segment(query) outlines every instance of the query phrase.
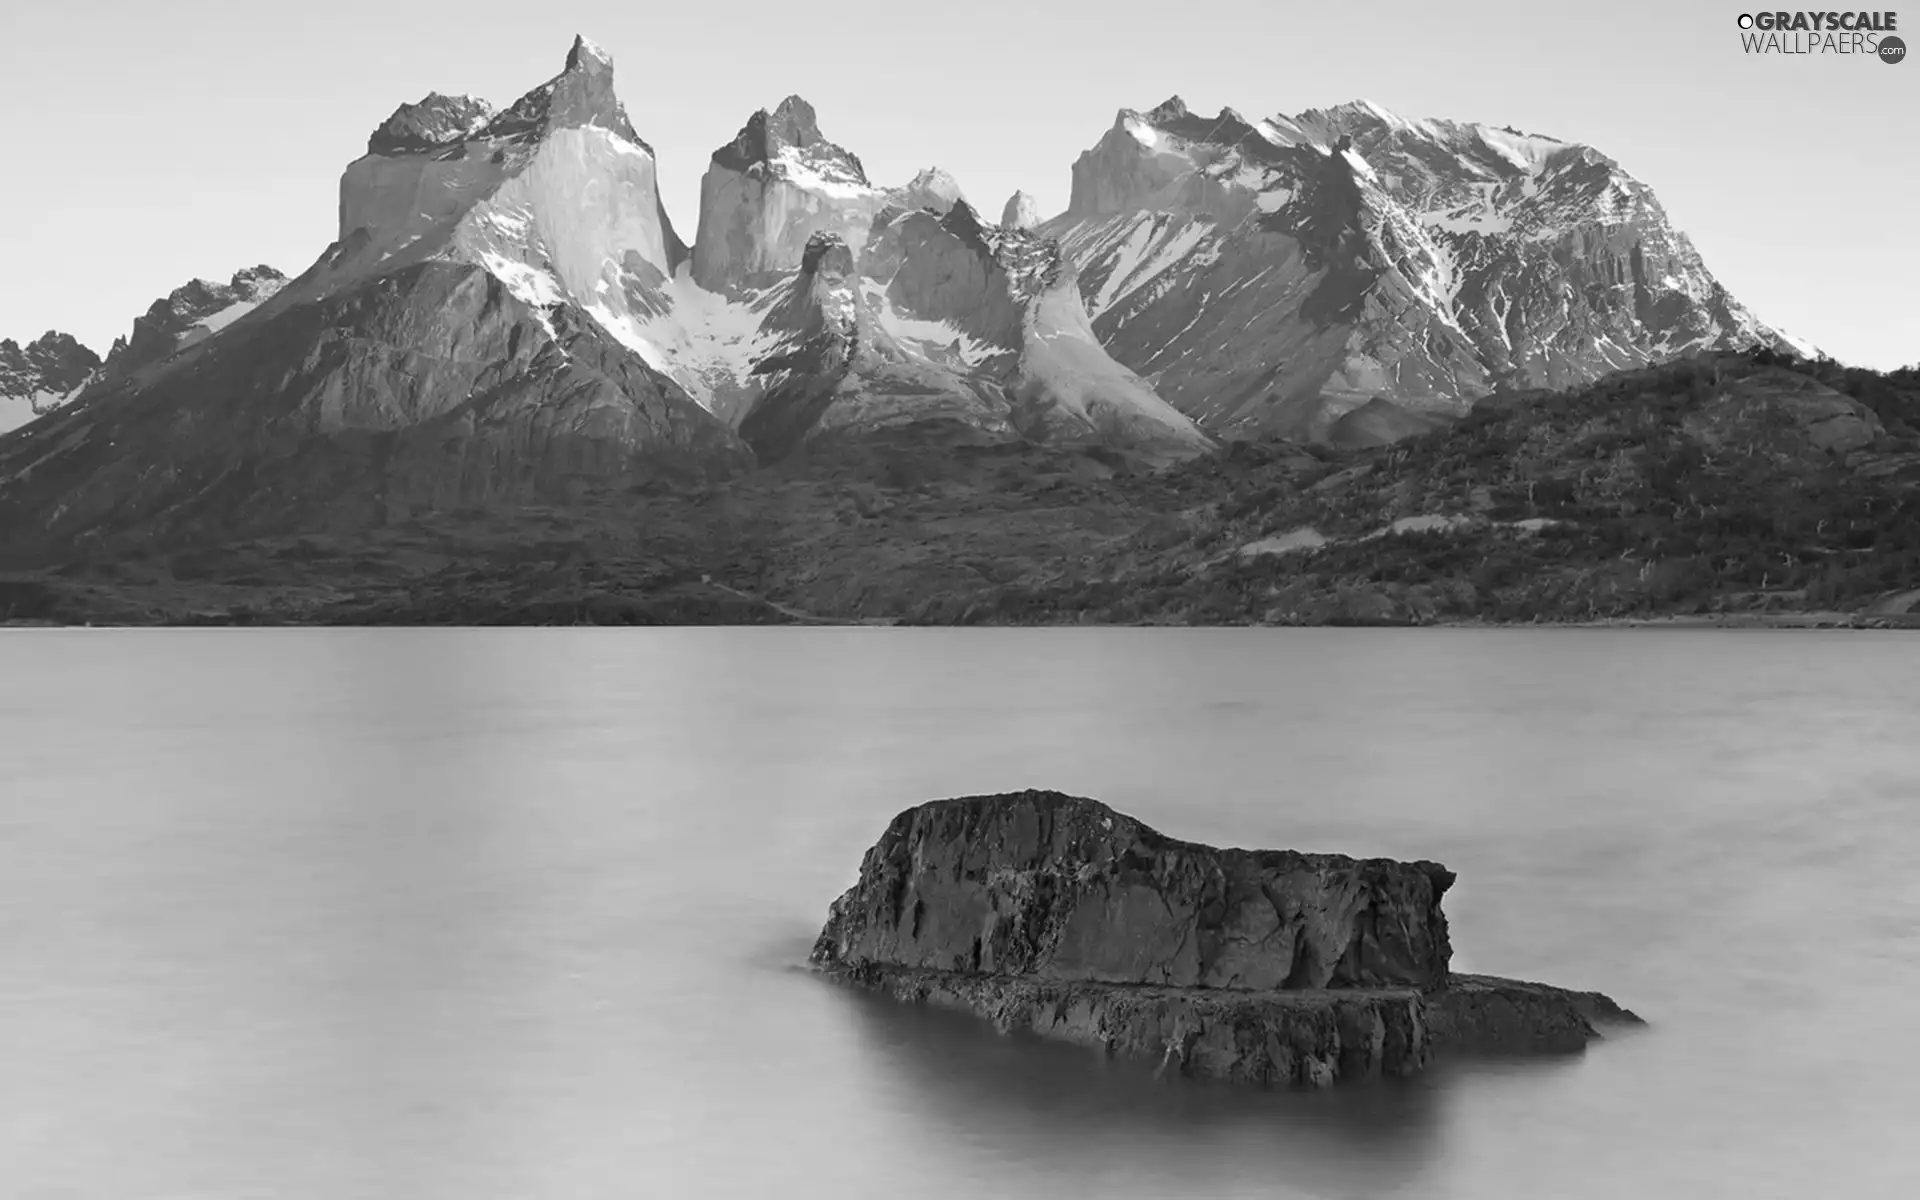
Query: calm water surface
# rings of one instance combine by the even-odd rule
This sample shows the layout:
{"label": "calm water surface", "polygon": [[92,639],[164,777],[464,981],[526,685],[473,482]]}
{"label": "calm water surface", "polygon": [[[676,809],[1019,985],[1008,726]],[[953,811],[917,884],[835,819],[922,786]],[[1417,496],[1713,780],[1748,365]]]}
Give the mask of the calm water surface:
{"label": "calm water surface", "polygon": [[[1639,1197],[1915,1197],[1920,1175],[1920,639],[1887,634],[1660,631],[398,631],[10,632],[0,639],[0,1185],[8,1200],[518,1200],[704,1197]],[[831,900],[894,812],[928,798],[1031,786],[1091,794],[1191,840],[1441,859],[1462,877],[1448,898],[1458,966],[1607,990],[1656,1024],[1570,1061],[1444,1067],[1418,1080],[1302,1094],[1173,1081],[1072,1048],[1004,1040],[971,1022],[846,995],[797,970]]]}

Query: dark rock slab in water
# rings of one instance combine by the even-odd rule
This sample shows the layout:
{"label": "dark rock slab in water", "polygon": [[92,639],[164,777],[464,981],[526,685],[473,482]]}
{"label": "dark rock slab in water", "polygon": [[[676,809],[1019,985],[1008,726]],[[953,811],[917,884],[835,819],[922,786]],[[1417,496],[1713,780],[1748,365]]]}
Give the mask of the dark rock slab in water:
{"label": "dark rock slab in water", "polygon": [[820,963],[875,963],[996,975],[1213,988],[1302,989],[1377,986],[1436,986],[1445,982],[1451,949],[1439,900],[1455,876],[1437,864],[1279,851],[1226,850],[1174,840],[1094,800],[1037,791],[934,802],[900,813],[865,857],[858,882],[834,904],[813,956]]}
{"label": "dark rock slab in water", "polygon": [[1481,975],[1452,975],[1446,988],[1426,993],[1428,1037],[1440,1052],[1487,1054],[1567,1053],[1580,1051],[1607,1026],[1644,1025],[1642,1019],[1601,993],[1572,991],[1542,984]]}
{"label": "dark rock slab in water", "polygon": [[865,856],[857,883],[835,902],[811,956],[814,965],[835,979],[902,1000],[967,1011],[1002,1029],[1099,1047],[1111,1054],[1151,1059],[1182,1073],[1251,1082],[1329,1084],[1337,1079],[1412,1075],[1440,1052],[1565,1052],[1583,1049],[1602,1023],[1639,1023],[1605,996],[1486,976],[1453,976],[1441,897],[1456,877],[1438,864],[1279,851],[1226,850],[1174,840],[1094,800],[1034,791],[929,803],[899,814]]}

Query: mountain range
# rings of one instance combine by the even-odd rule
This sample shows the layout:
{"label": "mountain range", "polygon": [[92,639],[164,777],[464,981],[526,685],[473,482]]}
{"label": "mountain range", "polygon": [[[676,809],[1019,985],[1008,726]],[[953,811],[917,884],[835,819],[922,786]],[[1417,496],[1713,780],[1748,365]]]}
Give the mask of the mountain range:
{"label": "mountain range", "polygon": [[58,332],[1,350],[0,544],[30,558],[118,539],[151,542],[365,529],[477,505],[563,503],[589,489],[700,485],[867,438],[1079,448],[1128,467],[1162,468],[1252,437],[1353,447],[1389,443],[1454,422],[1485,398],[1527,389],[1565,389],[1620,370],[1700,353],[1762,346],[1814,352],[1752,316],[1718,284],[1645,186],[1595,149],[1509,129],[1402,118],[1365,102],[1270,119],[1194,115],[1176,98],[1147,111],[1127,109],[1074,165],[1068,210],[1045,220],[1022,192],[990,219],[937,167],[895,187],[876,183],[797,95],[753,114],[707,166],[693,243],[677,234],[659,197],[657,159],[615,94],[612,58],[582,37],[556,76],[504,108],[438,92],[397,108],[342,174],[336,239],[296,278],[250,267],[222,285],[195,280],[156,303],[103,358]]}

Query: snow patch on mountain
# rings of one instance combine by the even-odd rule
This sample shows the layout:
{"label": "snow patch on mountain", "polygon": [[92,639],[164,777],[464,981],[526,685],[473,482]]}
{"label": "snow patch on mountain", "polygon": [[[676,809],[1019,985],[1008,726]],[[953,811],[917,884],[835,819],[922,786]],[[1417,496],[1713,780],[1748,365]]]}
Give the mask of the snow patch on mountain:
{"label": "snow patch on mountain", "polygon": [[1550,137],[1476,124],[1407,119],[1368,101],[1249,122],[1230,109],[1202,118],[1174,99],[1146,113],[1123,108],[1106,134],[1075,163],[1069,211],[1046,224],[1078,271],[1094,325],[1117,359],[1152,376],[1177,408],[1249,431],[1327,430],[1343,407],[1383,397],[1411,410],[1457,411],[1495,385],[1564,387],[1651,359],[1757,342],[1795,343],[1755,319],[1712,278],[1685,237],[1671,228],[1650,189],[1596,150]]}
{"label": "snow patch on mountain", "polygon": [[1213,442],[1184,415],[1160,398],[1143,379],[1118,363],[1102,348],[1075,287],[1057,286],[1045,290],[1029,308],[1026,317],[1026,341],[1020,360],[1020,390],[1028,395],[1043,396],[1048,406],[1042,421],[1053,427],[1074,422],[1121,443],[1172,445],[1189,454],[1212,448]]}
{"label": "snow patch on mountain", "polygon": [[1567,148],[1570,144],[1556,139],[1519,133],[1508,129],[1494,129],[1483,126],[1474,126],[1474,133],[1482,144],[1519,170],[1532,174],[1537,174],[1551,156]]}
{"label": "snow patch on mountain", "polygon": [[777,177],[786,183],[834,199],[857,200],[880,196],[882,192],[832,160],[808,157],[797,147],[782,146],[773,160]]}
{"label": "snow patch on mountain", "polygon": [[917,317],[902,311],[891,299],[885,282],[867,276],[861,283],[863,298],[883,330],[908,349],[937,364],[975,369],[984,367],[990,360],[1007,353],[1003,348],[985,340],[949,321]]}

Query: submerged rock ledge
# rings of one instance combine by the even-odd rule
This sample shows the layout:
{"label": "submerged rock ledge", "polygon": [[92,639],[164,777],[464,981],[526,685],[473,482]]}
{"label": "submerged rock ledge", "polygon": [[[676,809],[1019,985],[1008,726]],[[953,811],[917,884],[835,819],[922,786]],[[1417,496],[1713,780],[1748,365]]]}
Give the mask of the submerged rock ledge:
{"label": "submerged rock ledge", "polygon": [[1642,1023],[1604,995],[1448,970],[1451,947],[1440,899],[1456,877],[1437,863],[1218,848],[1174,840],[1096,801],[1053,792],[1031,791],[933,802],[900,813],[864,857],[858,882],[834,903],[810,959],[827,977],[901,1000],[969,1012],[1001,1029],[1098,1047],[1113,1055],[1149,1059],[1184,1074],[1253,1082],[1327,1085],[1338,1080],[1413,1075],[1440,1053],[1566,1053],[1582,1051],[1604,1026]]}

